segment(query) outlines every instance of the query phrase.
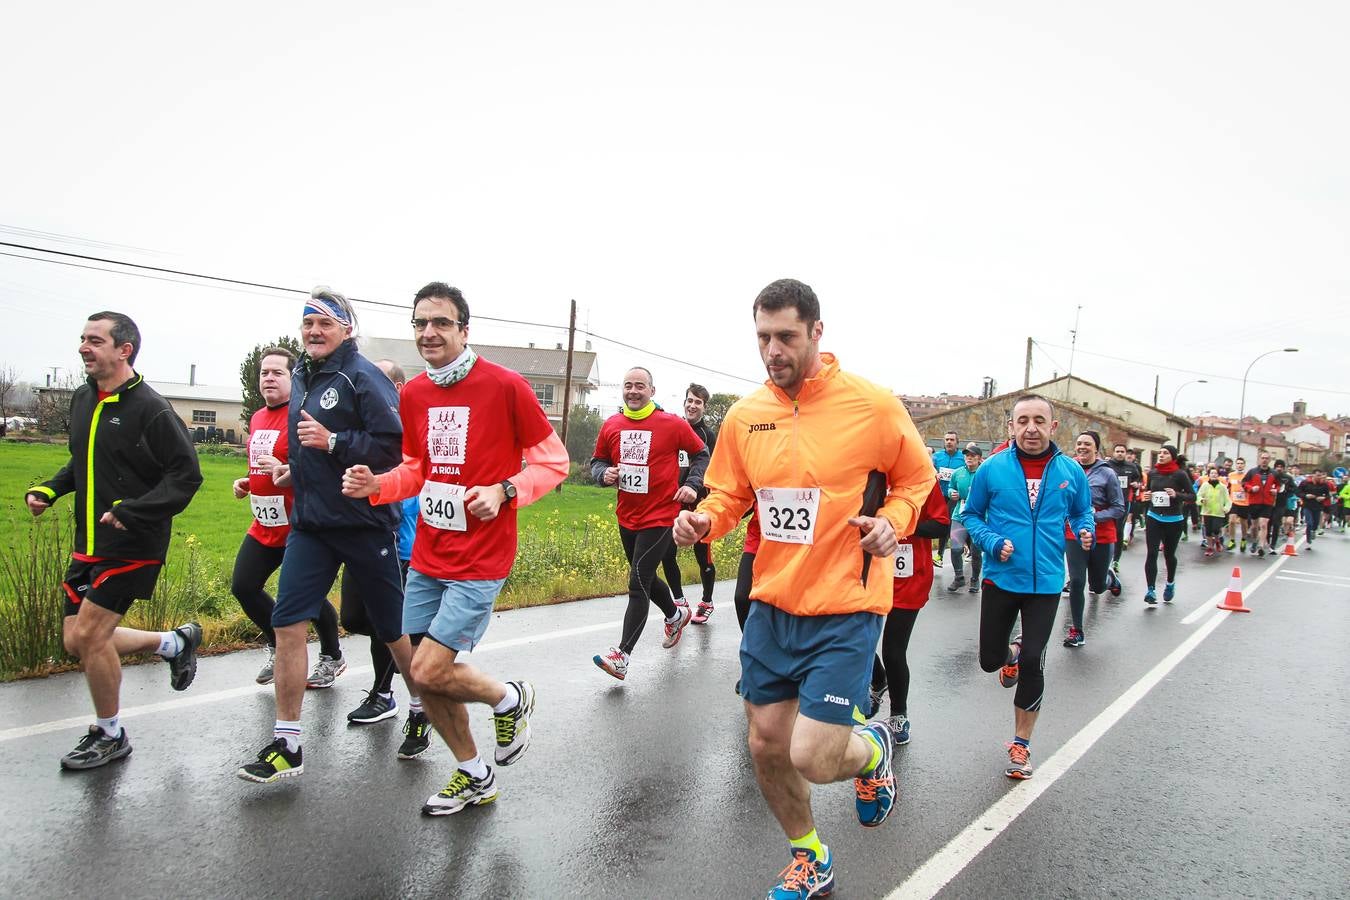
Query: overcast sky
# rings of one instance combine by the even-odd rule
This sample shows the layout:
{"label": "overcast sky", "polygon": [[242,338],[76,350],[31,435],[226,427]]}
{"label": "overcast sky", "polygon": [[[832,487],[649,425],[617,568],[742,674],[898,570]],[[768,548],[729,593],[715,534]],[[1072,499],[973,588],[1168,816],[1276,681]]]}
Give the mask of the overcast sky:
{"label": "overcast sky", "polygon": [[[597,334],[725,373],[706,372],[592,338],[606,383],[637,362],[654,370],[660,401],[676,404],[690,379],[740,394],[762,380],[748,306],[764,283],[788,275],[812,284],[822,300],[826,348],[848,367],[902,393],[977,393],[986,375],[1005,391],[1021,386],[1026,337],[1037,339],[1032,382],[1066,371],[1077,306],[1082,306],[1074,373],[1149,402],[1160,375],[1159,403],[1186,413],[1237,415],[1242,371],[1264,350],[1299,347],[1256,364],[1247,391],[1247,410],[1266,417],[1306,398],[1313,412],[1350,413],[1345,351],[1350,287],[1349,6],[1343,3],[805,3],[765,2],[426,4],[244,3],[218,7],[165,3],[12,5],[0,36],[0,78],[5,88],[0,240],[305,289],[321,282],[358,297],[404,302],[435,278],[463,288],[475,315],[565,325],[569,297],[579,302],[579,324]],[[54,365],[73,370],[83,316],[102,307],[130,312],[145,333],[139,370],[159,379],[231,384],[247,349],[297,327],[299,297],[159,281],[0,256],[0,359],[36,381]],[[561,330],[475,322],[470,339],[485,343],[565,342]],[[407,312],[361,309],[367,334],[407,337]]]}

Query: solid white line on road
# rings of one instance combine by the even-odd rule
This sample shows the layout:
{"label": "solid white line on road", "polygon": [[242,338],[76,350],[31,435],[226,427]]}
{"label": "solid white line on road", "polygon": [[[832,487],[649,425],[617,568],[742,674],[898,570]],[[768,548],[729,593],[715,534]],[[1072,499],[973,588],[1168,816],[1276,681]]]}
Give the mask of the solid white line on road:
{"label": "solid white line on road", "polygon": [[[1190,625],[1202,618],[1207,611],[1211,610],[1226,597],[1228,588],[1226,586],[1194,611],[1181,620],[1181,625]],[[1243,586],[1244,594],[1250,594],[1281,568],[1290,557],[1281,555],[1248,585]]]}
{"label": "solid white line on road", "polygon": [[1292,575],[1301,575],[1350,581],[1350,576],[1344,576],[1327,573],[1311,572],[1298,570],[1286,569],[1285,572]]}
{"label": "solid white line on road", "polygon": [[1015,786],[909,876],[902,884],[888,895],[886,900],[933,897],[968,865],[1001,833],[1043,793],[1063,775],[1114,725],[1118,722],[1155,686],[1232,613],[1216,610],[1212,617],[1192,633],[1186,640],[1076,734],[1038,768],[1034,777]]}
{"label": "solid white line on road", "polygon": [[[170,700],[128,708],[121,711],[119,716],[123,720],[157,713],[175,711],[195,706],[271,691],[271,686],[248,685],[208,693],[192,694]],[[474,652],[478,654],[622,627],[622,620],[543,633],[479,646]],[[90,723],[90,716],[84,715],[30,725],[0,730],[0,743],[72,728],[87,727]],[[370,674],[372,666],[351,666],[347,670],[348,675]]]}
{"label": "solid white line on road", "polygon": [[1283,575],[1278,575],[1277,580],[1315,584],[1325,586],[1350,589],[1350,583],[1344,583],[1305,578],[1294,577]]}

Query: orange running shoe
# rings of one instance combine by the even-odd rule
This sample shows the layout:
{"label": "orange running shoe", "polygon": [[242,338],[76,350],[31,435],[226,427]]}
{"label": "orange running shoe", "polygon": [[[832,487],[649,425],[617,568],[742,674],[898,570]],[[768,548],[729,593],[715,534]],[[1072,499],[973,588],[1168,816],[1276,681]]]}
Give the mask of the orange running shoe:
{"label": "orange running shoe", "polygon": [[1007,745],[1008,749],[1009,763],[1005,770],[1005,774],[1008,778],[1016,780],[1024,780],[1032,777],[1033,770],[1029,763],[1029,748],[1028,748],[1014,742]]}
{"label": "orange running shoe", "polygon": [[1022,634],[1012,640],[1012,646],[1016,648],[1010,661],[1002,667],[999,673],[1000,683],[1006,688],[1014,687],[1018,681],[1020,670],[1020,653],[1022,645]]}

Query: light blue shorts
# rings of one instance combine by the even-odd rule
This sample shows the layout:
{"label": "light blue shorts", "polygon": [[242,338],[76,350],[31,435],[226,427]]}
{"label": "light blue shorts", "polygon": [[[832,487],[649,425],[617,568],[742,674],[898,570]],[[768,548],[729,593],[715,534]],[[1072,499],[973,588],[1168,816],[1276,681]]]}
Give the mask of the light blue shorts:
{"label": "light blue shorts", "polygon": [[486,631],[496,599],[505,579],[485,580],[443,580],[430,577],[410,568],[408,572],[404,595],[403,626],[405,634],[425,633],[438,643],[450,649],[461,652],[472,651]]}

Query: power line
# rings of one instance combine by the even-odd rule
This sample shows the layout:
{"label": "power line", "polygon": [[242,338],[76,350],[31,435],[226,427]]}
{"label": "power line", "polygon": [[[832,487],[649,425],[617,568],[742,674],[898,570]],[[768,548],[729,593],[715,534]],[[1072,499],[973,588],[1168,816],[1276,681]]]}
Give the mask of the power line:
{"label": "power line", "polygon": [[[1114,361],[1132,364],[1149,368],[1186,374],[1202,376],[1235,382],[1242,382],[1242,378],[1234,376],[1161,365],[1138,360],[1125,358],[1085,350],[1077,352]],[[1267,382],[1247,379],[1248,384],[1276,387],[1294,390],[1350,396],[1350,391],[1341,391],[1309,386]],[[1058,349],[1069,349],[1059,345],[1045,344]],[[1033,342],[1039,347],[1041,342]]]}
{"label": "power line", "polygon": [[[0,240],[0,246],[63,257],[67,259],[50,259],[0,251],[1,256],[127,276],[140,277],[198,287],[212,287],[257,295],[258,290],[240,290],[246,288],[308,296],[308,290],[222,276],[156,266]],[[582,329],[577,330],[584,335],[690,368],[758,386],[760,381],[694,363]],[[567,326],[478,315],[474,315],[473,320],[548,329],[567,330]],[[408,311],[408,304],[351,297],[352,302],[372,306]],[[86,263],[120,266],[137,271],[124,271]],[[183,278],[189,278],[215,283],[206,286]],[[69,261],[73,259],[85,261],[81,263]]]}

